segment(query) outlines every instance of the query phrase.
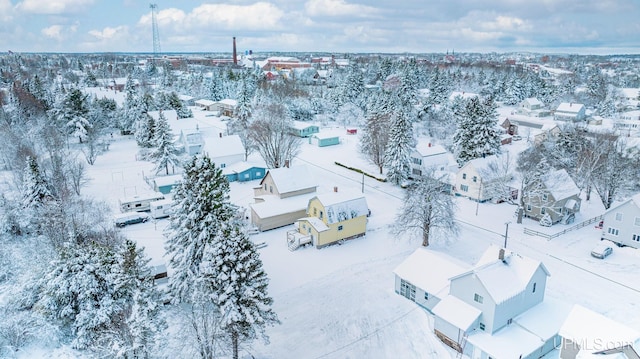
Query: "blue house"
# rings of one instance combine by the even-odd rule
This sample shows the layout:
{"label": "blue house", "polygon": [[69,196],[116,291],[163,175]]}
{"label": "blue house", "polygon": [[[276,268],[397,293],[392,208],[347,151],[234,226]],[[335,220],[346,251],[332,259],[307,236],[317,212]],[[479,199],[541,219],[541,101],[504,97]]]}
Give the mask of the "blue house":
{"label": "blue house", "polygon": [[319,147],[323,147],[340,144],[340,140],[339,136],[335,135],[320,133],[316,134],[314,134],[309,137],[309,143],[317,145]]}
{"label": "blue house", "polygon": [[253,163],[244,162],[240,162],[223,168],[223,173],[227,178],[228,182],[245,182],[255,180],[261,180],[265,175],[267,171],[266,167]]}
{"label": "blue house", "polygon": [[299,137],[307,138],[314,134],[319,133],[319,127],[316,125],[298,121],[294,121],[292,128],[292,130],[293,134]]}
{"label": "blue house", "polygon": [[152,186],[154,190],[163,194],[167,194],[170,193],[174,186],[178,184],[182,179],[182,175],[171,175],[169,176],[163,176],[155,177],[153,180]]}

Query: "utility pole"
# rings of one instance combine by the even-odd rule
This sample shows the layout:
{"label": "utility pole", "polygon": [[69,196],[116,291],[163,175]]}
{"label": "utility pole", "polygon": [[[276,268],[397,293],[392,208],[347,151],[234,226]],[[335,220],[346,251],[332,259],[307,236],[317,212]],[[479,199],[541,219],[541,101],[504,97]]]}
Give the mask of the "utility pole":
{"label": "utility pole", "polygon": [[512,222],[507,222],[505,223],[506,227],[504,238],[504,247],[506,250],[508,237],[508,232],[509,224]]}

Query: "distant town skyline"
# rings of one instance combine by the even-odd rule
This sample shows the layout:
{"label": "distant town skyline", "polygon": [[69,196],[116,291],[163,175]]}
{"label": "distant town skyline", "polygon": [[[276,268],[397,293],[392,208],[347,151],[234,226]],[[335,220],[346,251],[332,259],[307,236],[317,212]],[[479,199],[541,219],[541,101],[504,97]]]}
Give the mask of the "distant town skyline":
{"label": "distant town skyline", "polygon": [[[260,1],[231,0],[211,2],[192,0],[152,0],[156,5],[161,52],[171,53],[186,52],[232,52],[231,38],[235,35],[239,54],[251,50],[258,52],[319,52],[342,53],[368,52],[387,53],[478,52],[518,52],[596,54],[640,54],[640,0],[546,0],[534,1],[512,0],[400,0],[282,0]],[[151,3],[135,0],[0,0],[0,52],[153,52]]]}

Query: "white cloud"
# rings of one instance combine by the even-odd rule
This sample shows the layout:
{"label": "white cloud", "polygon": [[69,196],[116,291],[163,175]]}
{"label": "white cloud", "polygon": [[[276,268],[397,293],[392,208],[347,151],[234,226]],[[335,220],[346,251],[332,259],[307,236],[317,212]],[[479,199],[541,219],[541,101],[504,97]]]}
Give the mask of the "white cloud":
{"label": "white cloud", "polygon": [[44,14],[56,14],[75,13],[94,3],[94,0],[24,0],[16,5],[16,9],[27,13]]}
{"label": "white cloud", "polygon": [[118,38],[125,38],[128,34],[128,26],[119,26],[117,27],[107,27],[101,30],[92,30],[88,32],[90,35],[99,40],[112,40]]}
{"label": "white cloud", "polygon": [[13,19],[12,15],[13,9],[13,7],[10,0],[0,0],[0,21],[3,22],[8,22],[12,20]]}
{"label": "white cloud", "polygon": [[374,15],[379,12],[376,8],[364,5],[354,4],[350,4],[343,0],[310,0],[305,3],[305,10],[309,16],[347,16],[364,17]]}
{"label": "white cloud", "polygon": [[43,28],[41,31],[42,34],[49,38],[51,38],[59,41],[63,39],[63,26],[61,25],[53,25],[46,28]]}

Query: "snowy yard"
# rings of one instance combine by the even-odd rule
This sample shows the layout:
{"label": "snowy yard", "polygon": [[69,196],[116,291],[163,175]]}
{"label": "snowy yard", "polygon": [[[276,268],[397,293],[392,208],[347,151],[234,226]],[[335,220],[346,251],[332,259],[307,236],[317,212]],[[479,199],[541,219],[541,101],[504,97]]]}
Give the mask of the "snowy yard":
{"label": "snowy yard", "polygon": [[[274,298],[274,308],[283,324],[266,330],[271,342],[267,345],[257,342],[241,351],[246,358],[454,358],[455,352],[442,344],[432,333],[433,317],[412,302],[394,293],[392,270],[420,245],[420,241],[394,237],[388,231],[402,202],[403,190],[336,165],[335,160],[377,175],[376,167],[367,163],[357,152],[358,135],[347,135],[344,127],[330,129],[341,136],[341,144],[322,148],[306,143],[292,165],[307,165],[320,184],[318,192],[332,191],[335,186],[340,191],[364,191],[371,213],[366,236],[320,250],[308,246],[291,253],[286,246],[286,232],[290,226],[253,235],[252,240],[268,244],[259,251],[270,280],[269,294]],[[551,273],[547,286],[546,296],[572,304],[577,303],[640,331],[640,251],[629,248],[614,248],[614,253],[603,261],[589,256],[591,248],[599,241],[600,230],[591,225],[550,240],[524,234],[524,227],[547,233],[559,232],[571,225],[558,225],[548,228],[540,227],[536,221],[525,219],[523,224],[515,224],[514,205],[485,203],[478,204],[465,198],[456,198],[461,233],[455,238],[440,238],[432,242],[431,248],[448,254],[472,265],[490,244],[502,245],[508,221],[508,247],[518,253],[542,261]],[[89,168],[91,181],[84,194],[103,199],[112,206],[114,213],[118,211],[118,198],[151,191],[142,177],[151,173],[154,164],[136,160],[137,147],[133,138],[116,138],[109,151],[98,159],[95,166]],[[164,263],[163,230],[169,222],[165,219],[126,227],[123,232],[145,247],[154,264]],[[231,184],[231,201],[245,208],[253,199],[253,188],[259,181]],[[604,209],[595,196],[590,202],[584,201],[575,223],[603,214]],[[506,147],[515,151],[527,145],[522,141]],[[197,117],[204,114],[194,111]]]}

